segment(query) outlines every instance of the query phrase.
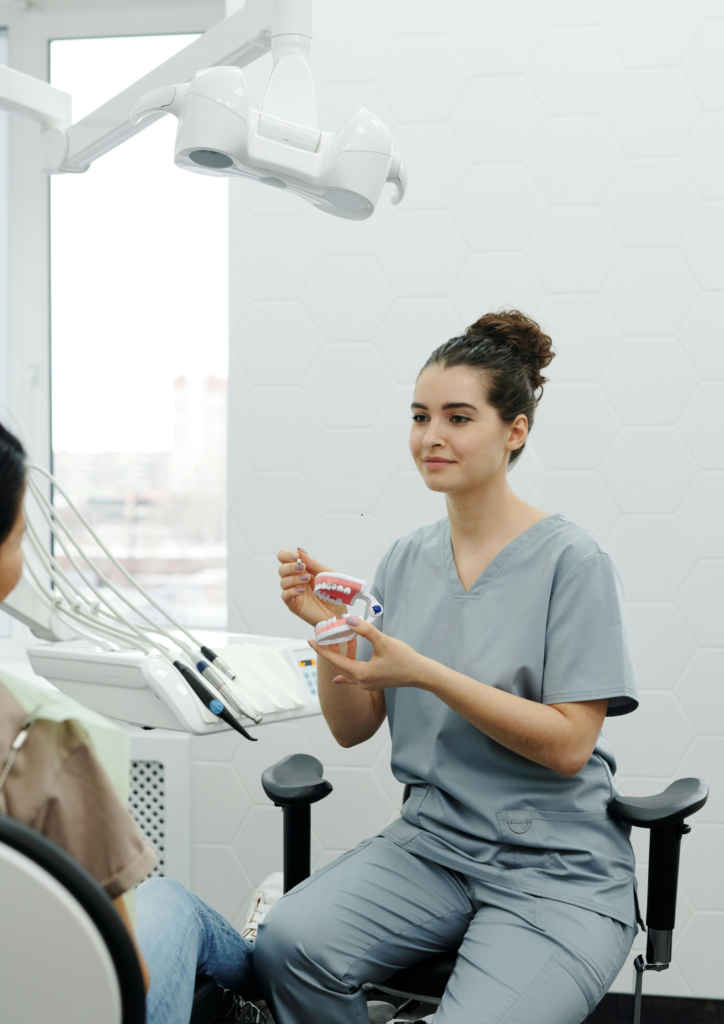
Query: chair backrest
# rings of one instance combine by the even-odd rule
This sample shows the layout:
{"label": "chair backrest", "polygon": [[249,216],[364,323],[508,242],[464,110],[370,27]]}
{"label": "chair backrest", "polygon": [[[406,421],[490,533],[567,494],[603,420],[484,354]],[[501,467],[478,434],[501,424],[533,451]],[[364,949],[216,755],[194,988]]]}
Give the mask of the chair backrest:
{"label": "chair backrest", "polygon": [[51,841],[11,818],[0,814],[0,1016],[3,1021],[33,1024],[145,1024],[145,997],[139,964],[128,931],[107,895],[88,873]]}

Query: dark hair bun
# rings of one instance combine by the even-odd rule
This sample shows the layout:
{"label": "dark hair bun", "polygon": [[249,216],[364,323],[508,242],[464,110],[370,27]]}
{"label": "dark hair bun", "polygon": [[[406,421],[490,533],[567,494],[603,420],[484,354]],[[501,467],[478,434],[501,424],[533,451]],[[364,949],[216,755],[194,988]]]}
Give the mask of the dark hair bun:
{"label": "dark hair bun", "polygon": [[467,328],[465,335],[472,337],[484,337],[494,342],[507,345],[514,349],[528,370],[532,387],[535,391],[547,382],[547,378],[541,374],[541,370],[548,366],[555,355],[550,337],[542,331],[538,323],[517,310],[512,309],[486,314]]}

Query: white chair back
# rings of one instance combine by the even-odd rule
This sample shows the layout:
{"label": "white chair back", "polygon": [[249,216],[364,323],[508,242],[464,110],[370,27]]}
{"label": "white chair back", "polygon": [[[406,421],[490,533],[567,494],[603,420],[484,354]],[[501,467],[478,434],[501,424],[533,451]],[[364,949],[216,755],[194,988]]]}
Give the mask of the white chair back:
{"label": "white chair back", "polygon": [[88,913],[68,890],[46,870],[29,857],[0,841],[0,1018],[4,1024],[120,1024],[122,1017],[121,997],[115,968],[105,941]]}

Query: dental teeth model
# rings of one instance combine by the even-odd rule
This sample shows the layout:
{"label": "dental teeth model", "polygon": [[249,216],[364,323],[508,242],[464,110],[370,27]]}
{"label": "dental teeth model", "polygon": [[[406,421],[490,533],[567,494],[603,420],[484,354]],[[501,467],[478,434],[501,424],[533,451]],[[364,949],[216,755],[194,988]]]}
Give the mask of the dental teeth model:
{"label": "dental teeth model", "polygon": [[[373,595],[366,590],[367,583],[363,580],[339,573],[326,572],[316,575],[314,593],[325,602],[349,607],[359,598],[366,603],[364,619],[375,618],[382,614],[382,606]],[[315,630],[315,641],[321,645],[327,645],[341,643],[351,639],[356,635],[347,623],[345,615],[341,618],[333,617],[318,624]]]}

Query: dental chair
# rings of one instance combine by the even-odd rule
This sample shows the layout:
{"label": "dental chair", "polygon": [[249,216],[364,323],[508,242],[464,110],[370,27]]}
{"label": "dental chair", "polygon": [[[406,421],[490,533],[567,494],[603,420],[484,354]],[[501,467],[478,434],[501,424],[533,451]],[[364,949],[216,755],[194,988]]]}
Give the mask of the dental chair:
{"label": "dental chair", "polygon": [[0,1020],[29,1024],[145,1024],[145,992],[139,963],[129,933],[106,893],[90,875],[53,842],[14,819],[0,813]]}
{"label": "dental chair", "polygon": [[[702,779],[686,778],[677,780],[660,793],[647,797],[616,797],[608,805],[609,814],[624,824],[650,830],[647,913],[647,946],[645,958],[639,954],[635,961],[636,982],[632,1017],[634,1024],[640,1024],[643,973],[650,970],[661,971],[669,967],[672,957],[672,940],[675,918],[681,836],[691,831],[685,820],[703,807],[708,797],[708,783]],[[289,755],[262,773],[262,783],[265,793],[284,813],[284,892],[288,891],[309,875],[311,805],[327,796],[333,788],[323,777],[323,765],[310,754]],[[383,983],[374,986],[382,992],[405,999],[411,1008],[418,1003],[439,1004],[455,965],[457,950],[452,950],[425,959],[394,974]],[[408,798],[411,789],[406,786],[403,800]]]}

